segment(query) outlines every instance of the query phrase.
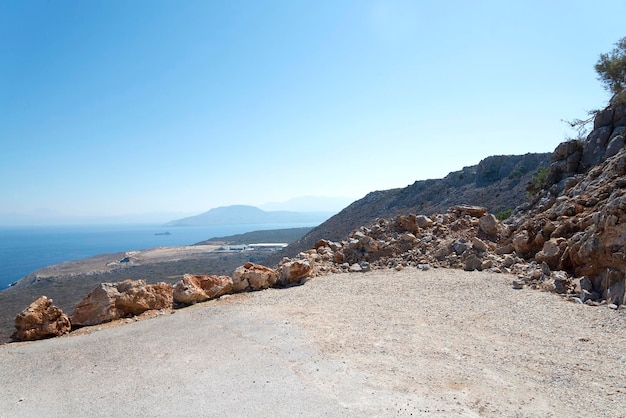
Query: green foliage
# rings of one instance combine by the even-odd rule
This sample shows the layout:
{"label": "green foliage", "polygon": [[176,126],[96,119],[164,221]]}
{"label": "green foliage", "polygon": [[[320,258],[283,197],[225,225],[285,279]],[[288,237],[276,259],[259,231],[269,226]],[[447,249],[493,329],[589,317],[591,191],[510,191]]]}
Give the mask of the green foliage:
{"label": "green foliage", "polygon": [[626,87],[626,37],[618,41],[612,51],[608,53],[601,54],[598,61],[595,66],[595,69],[598,75],[599,80],[604,84],[605,89],[616,95],[622,92]]}
{"label": "green foliage", "polygon": [[[604,84],[604,88],[614,94],[610,104],[617,104],[626,102],[626,37],[620,40],[615,44],[615,48],[610,52],[601,54],[595,66],[595,70],[598,75],[598,79]],[[587,118],[583,119],[562,120],[577,132],[575,138],[567,138],[578,140],[585,139],[591,130],[595,116],[599,113],[600,110],[595,109],[587,112]]]}
{"label": "green foliage", "polygon": [[522,165],[523,166],[521,166],[517,168],[509,174],[508,178],[510,179],[508,180],[513,180],[518,179],[522,176],[528,171],[526,167]]}
{"label": "green foliage", "polygon": [[492,181],[497,180],[497,168],[495,167],[490,167],[486,169],[485,169],[483,173],[483,178],[488,181]]}
{"label": "green foliage", "polygon": [[506,209],[498,212],[495,216],[498,220],[503,221],[511,216],[513,211],[512,209]]}
{"label": "green foliage", "polygon": [[533,174],[532,183],[535,188],[540,189],[546,188],[548,185],[547,179],[550,171],[549,167],[539,167]]}
{"label": "green foliage", "polygon": [[549,171],[549,167],[540,167],[533,173],[532,180],[528,184],[526,191],[526,198],[527,200],[533,195],[548,187],[549,186],[548,179]]}

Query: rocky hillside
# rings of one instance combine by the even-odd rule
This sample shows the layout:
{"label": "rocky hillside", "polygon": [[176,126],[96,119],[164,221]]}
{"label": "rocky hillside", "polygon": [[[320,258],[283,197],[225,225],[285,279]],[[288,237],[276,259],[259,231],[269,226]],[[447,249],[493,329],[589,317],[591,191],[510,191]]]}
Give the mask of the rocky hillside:
{"label": "rocky hillside", "polygon": [[282,257],[291,257],[310,248],[320,239],[341,240],[358,227],[372,223],[377,218],[387,218],[400,214],[418,213],[428,215],[436,213],[445,213],[449,207],[461,204],[478,205],[485,207],[492,213],[514,208],[523,203],[525,199],[527,185],[538,168],[549,166],[551,153],[528,154],[516,156],[492,156],[484,159],[478,165],[466,167],[459,171],[453,172],[442,179],[418,181],[404,188],[372,192],[349,206],[314,229],[302,238],[278,253],[272,255],[265,263],[272,265],[277,264]]}
{"label": "rocky hillside", "polygon": [[445,213],[429,216],[410,214],[378,219],[354,230],[343,241],[319,240],[310,250],[299,253],[296,259],[283,259],[278,269],[297,260],[311,264],[318,274],[346,271],[357,272],[374,268],[437,267],[463,268],[467,270],[485,270],[517,274],[519,281],[513,285],[520,287],[526,284],[566,295],[575,301],[592,305],[607,304],[615,309],[626,304],[626,140],[626,102],[609,107],[595,116],[594,129],[586,140],[565,142],[559,145],[552,156],[547,179],[527,203],[521,205],[505,223],[500,222],[484,208],[463,205],[453,207]]}
{"label": "rocky hillside", "polygon": [[624,303],[624,292],[626,272],[626,165],[626,102],[612,104],[597,114],[594,121],[594,129],[584,141],[571,141],[560,144],[554,152],[546,189],[516,211],[502,237],[502,244],[510,246],[524,258],[544,262],[552,269],[563,270],[576,277],[584,277],[583,294],[590,298],[603,297],[618,304]]}

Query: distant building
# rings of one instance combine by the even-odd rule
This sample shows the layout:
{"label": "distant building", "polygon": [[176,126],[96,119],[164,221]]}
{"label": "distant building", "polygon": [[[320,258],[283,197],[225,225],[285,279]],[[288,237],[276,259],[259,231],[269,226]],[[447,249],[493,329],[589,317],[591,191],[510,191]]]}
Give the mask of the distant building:
{"label": "distant building", "polygon": [[248,249],[246,245],[225,245],[221,247],[220,246],[220,250],[227,251],[244,251]]}
{"label": "distant building", "polygon": [[277,250],[282,249],[288,246],[288,244],[286,243],[259,243],[257,244],[249,244],[250,249],[255,250],[261,250],[265,249],[267,250],[272,249]]}
{"label": "distant building", "polygon": [[222,251],[242,251],[265,250],[279,250],[284,248],[289,245],[286,243],[258,243],[256,244],[252,244],[244,245],[246,244],[236,245],[224,245],[217,250]]}

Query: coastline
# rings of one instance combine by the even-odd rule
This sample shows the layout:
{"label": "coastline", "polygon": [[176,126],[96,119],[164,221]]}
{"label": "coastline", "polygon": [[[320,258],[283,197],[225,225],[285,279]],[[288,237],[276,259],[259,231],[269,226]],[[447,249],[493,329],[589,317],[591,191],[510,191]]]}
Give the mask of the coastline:
{"label": "coastline", "polygon": [[[164,228],[162,224],[123,224],[121,225],[93,225],[0,227],[0,290],[5,290],[12,284],[32,273],[50,266],[73,260],[79,260],[100,255],[123,253],[132,250],[144,250],[161,247],[191,246],[214,237],[232,237],[257,231],[287,231],[296,228],[311,228],[311,225],[293,224],[264,224],[214,225],[191,227]],[[169,231],[171,235],[154,235],[165,230]]]}

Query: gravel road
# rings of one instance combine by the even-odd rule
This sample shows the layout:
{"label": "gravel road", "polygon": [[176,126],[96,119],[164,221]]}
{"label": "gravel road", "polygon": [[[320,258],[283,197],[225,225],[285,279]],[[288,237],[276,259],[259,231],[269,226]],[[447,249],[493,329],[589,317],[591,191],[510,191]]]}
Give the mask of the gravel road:
{"label": "gravel road", "polygon": [[529,289],[512,290],[512,276],[439,269],[424,271],[408,268],[402,271],[384,270],[361,274],[340,274],[312,279],[303,286],[230,296],[150,319],[83,329],[73,335],[50,340],[0,346],[0,416],[264,416],[281,417],[304,416],[499,416],[612,417],[626,416],[626,311],[574,304],[558,296]]}

